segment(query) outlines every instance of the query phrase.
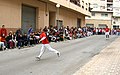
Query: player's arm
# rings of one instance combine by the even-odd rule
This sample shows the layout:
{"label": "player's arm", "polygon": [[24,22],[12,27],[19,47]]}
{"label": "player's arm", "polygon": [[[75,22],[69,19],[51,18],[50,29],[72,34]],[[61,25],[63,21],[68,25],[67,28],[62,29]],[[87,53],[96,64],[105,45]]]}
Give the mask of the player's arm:
{"label": "player's arm", "polygon": [[43,41],[46,37],[42,37],[39,42]]}

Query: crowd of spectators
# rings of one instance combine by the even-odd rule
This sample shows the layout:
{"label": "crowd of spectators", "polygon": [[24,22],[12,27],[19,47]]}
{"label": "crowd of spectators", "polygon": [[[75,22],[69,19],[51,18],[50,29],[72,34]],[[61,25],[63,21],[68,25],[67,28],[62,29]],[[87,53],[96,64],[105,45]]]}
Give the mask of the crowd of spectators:
{"label": "crowd of spectators", "polygon": [[[0,30],[0,48],[4,50],[5,48],[10,49],[17,48],[21,49],[20,48],[33,46],[37,44],[39,44],[39,39],[40,41],[39,35],[40,37],[41,31],[43,29],[41,29],[38,31],[33,31],[32,27],[29,28],[27,33],[22,33],[22,31],[23,30],[19,29],[15,32],[10,31],[7,35],[7,31],[4,25],[2,25],[2,28]],[[57,26],[48,26],[50,27],[45,26],[44,29],[48,30],[47,31],[46,35],[50,42],[58,42],[66,40],[70,40],[80,38],[82,38],[94,35],[104,35],[105,33],[105,32],[104,28],[98,28],[82,27],[83,28],[79,27],[72,27],[66,26],[68,27],[61,27],[59,30]],[[120,29],[114,29],[109,32],[113,35],[120,35]]]}

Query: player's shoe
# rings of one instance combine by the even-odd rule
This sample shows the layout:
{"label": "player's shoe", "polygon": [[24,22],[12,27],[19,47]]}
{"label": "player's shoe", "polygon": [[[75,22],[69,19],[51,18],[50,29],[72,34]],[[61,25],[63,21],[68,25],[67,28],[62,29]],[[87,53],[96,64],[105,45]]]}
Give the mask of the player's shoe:
{"label": "player's shoe", "polygon": [[36,59],[39,60],[40,60],[40,57],[37,56]]}
{"label": "player's shoe", "polygon": [[60,57],[60,52],[59,53],[58,51],[57,56]]}

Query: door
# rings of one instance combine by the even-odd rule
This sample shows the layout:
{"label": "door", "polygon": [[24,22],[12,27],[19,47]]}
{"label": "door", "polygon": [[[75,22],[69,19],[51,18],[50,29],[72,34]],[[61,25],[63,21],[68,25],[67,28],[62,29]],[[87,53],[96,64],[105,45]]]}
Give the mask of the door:
{"label": "door", "polygon": [[36,8],[24,5],[22,5],[22,28],[21,26],[23,33],[27,33],[28,30],[31,25],[32,27],[35,32],[36,26]]}
{"label": "door", "polygon": [[63,21],[61,20],[57,20],[57,24],[58,30],[62,27],[63,27]]}
{"label": "door", "polygon": [[51,26],[55,26],[56,13],[54,12],[49,12],[49,25]]}
{"label": "door", "polygon": [[77,18],[77,27],[81,27],[81,19],[79,18]]}

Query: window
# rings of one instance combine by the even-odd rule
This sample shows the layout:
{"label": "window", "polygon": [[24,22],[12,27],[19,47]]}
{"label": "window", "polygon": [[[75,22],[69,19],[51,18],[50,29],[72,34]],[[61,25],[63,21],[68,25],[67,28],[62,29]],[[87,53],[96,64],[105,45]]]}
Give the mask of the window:
{"label": "window", "polygon": [[82,0],[82,7],[84,10],[84,1]]}
{"label": "window", "polygon": [[119,25],[113,25],[113,29],[118,29],[119,27]]}
{"label": "window", "polygon": [[84,6],[81,7],[84,9]]}
{"label": "window", "polygon": [[108,14],[106,13],[102,13],[101,16],[104,17],[108,17]]}
{"label": "window", "polygon": [[98,8],[98,4],[96,3],[95,2],[92,6],[94,7],[92,8]]}
{"label": "window", "polygon": [[93,12],[90,14],[93,16],[95,16],[95,13]]}
{"label": "window", "polygon": [[107,25],[105,24],[99,24],[99,28],[106,28]]}
{"label": "window", "polygon": [[105,9],[105,6],[100,6],[101,11],[102,10]]}
{"label": "window", "polygon": [[94,27],[94,24],[86,24],[86,27]]}
{"label": "window", "polygon": [[113,5],[111,4],[107,4],[107,10],[109,11],[113,11]]}

